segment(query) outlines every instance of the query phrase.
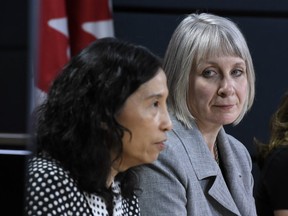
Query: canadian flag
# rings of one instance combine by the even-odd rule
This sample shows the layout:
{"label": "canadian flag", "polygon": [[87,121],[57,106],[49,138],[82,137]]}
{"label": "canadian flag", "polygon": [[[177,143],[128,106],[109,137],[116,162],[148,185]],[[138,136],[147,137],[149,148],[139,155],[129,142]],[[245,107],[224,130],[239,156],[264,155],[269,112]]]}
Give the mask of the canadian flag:
{"label": "canadian flag", "polygon": [[42,103],[51,84],[54,79],[68,61],[70,57],[76,54],[87,45],[96,39],[109,36],[114,37],[114,32],[112,16],[112,6],[110,0],[40,0],[39,11],[38,36],[38,44],[36,54],[36,68],[35,73],[36,88],[34,97],[36,97],[34,102],[36,106]]}

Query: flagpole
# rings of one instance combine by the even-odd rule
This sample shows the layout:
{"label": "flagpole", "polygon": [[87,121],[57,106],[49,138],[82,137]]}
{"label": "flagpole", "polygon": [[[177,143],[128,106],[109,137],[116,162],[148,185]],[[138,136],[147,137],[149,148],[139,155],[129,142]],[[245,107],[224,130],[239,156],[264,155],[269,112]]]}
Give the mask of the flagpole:
{"label": "flagpole", "polygon": [[39,7],[40,1],[38,0],[29,0],[29,31],[28,39],[29,37],[28,48],[28,73],[29,79],[27,79],[28,81],[28,85],[29,91],[28,89],[29,94],[28,98],[29,102],[28,104],[29,108],[28,107],[29,112],[28,115],[30,116],[33,111],[35,107],[36,102],[35,101],[36,96],[35,91],[35,87],[37,76],[37,71],[36,71],[38,59],[37,55],[38,45],[38,32],[39,11]]}
{"label": "flagpole", "polygon": [[29,6],[28,11],[29,9],[28,25],[29,29],[28,34],[28,69],[27,67],[28,73],[28,80],[27,78],[28,86],[27,84],[28,92],[28,101],[27,105],[28,107],[26,127],[27,127],[27,131],[29,139],[27,137],[27,150],[33,152],[34,148],[32,143],[30,139],[30,134],[34,133],[32,128],[33,122],[33,112],[36,106],[36,87],[37,71],[36,71],[38,59],[37,51],[38,49],[38,33],[39,7],[40,1],[38,0],[29,0]]}

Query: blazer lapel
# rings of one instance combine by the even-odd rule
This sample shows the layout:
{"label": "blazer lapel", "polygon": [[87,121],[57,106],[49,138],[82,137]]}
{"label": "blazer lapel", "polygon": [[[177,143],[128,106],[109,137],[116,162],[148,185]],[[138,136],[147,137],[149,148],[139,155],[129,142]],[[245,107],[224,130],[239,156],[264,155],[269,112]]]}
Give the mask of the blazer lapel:
{"label": "blazer lapel", "polygon": [[210,189],[208,192],[214,199],[224,207],[237,215],[241,215],[228,189],[224,179],[223,178],[222,174],[220,174],[216,176],[215,180]]}
{"label": "blazer lapel", "polygon": [[202,180],[204,183],[206,178],[214,178],[214,181],[210,188],[208,192],[211,197],[216,201],[227,209],[236,214],[236,215],[240,215],[240,214],[227,187],[226,183],[221,173],[221,171],[215,160],[213,158],[209,150],[207,145],[204,144],[205,142],[203,137],[194,121],[192,122],[193,128],[189,129],[184,128],[179,121],[174,120],[174,122],[172,117],[173,126],[176,130],[175,132],[182,140],[196,175],[201,185]]}
{"label": "blazer lapel", "polygon": [[250,215],[249,210],[246,206],[250,206],[249,200],[245,199],[246,195],[246,190],[243,184],[242,177],[241,169],[238,167],[238,163],[235,160],[235,155],[228,140],[225,132],[223,128],[219,133],[218,140],[221,151],[220,154],[224,155],[224,157],[222,156],[222,160],[225,165],[226,173],[226,181],[229,188],[230,188],[231,194],[233,198],[239,209],[246,210],[248,211],[246,212],[242,212],[242,214],[246,215]]}

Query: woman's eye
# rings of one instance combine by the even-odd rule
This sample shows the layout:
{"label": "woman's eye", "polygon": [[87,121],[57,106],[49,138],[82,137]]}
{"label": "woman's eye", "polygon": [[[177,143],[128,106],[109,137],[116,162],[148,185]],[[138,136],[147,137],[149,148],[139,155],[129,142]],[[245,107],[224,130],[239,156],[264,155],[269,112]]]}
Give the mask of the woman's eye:
{"label": "woman's eye", "polygon": [[243,70],[237,69],[235,70],[233,70],[232,73],[233,76],[238,77],[242,75],[243,74]]}
{"label": "woman's eye", "polygon": [[158,107],[159,105],[159,101],[155,101],[153,104],[154,107]]}
{"label": "woman's eye", "polygon": [[213,76],[216,72],[212,70],[205,70],[202,72],[202,76],[208,78]]}

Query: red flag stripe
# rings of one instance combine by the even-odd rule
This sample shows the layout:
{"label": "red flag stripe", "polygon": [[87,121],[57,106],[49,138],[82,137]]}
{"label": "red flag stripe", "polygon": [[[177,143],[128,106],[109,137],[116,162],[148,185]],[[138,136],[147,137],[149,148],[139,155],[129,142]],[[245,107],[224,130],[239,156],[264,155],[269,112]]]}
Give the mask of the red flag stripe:
{"label": "red flag stripe", "polygon": [[[94,27],[89,28],[90,32],[86,31],[82,27],[88,24],[96,26],[99,22],[103,21],[106,22],[112,19],[112,14],[110,9],[108,0],[68,0],[67,3],[69,22],[69,28],[71,47],[71,52],[73,56],[94,40],[100,37],[95,37],[97,29]],[[108,25],[104,26],[104,32],[106,27],[112,29]],[[107,34],[103,34],[106,36],[114,36]]]}
{"label": "red flag stripe", "polygon": [[71,55],[74,55],[97,38],[109,36],[114,36],[112,14],[109,0],[41,0],[40,3],[39,39],[38,51],[37,78],[37,89],[41,91],[36,92],[37,96],[36,100],[36,104],[41,103],[43,94],[48,91],[51,84],[59,72],[67,62],[69,59],[71,49]]}
{"label": "red flag stripe", "polygon": [[56,1],[48,0],[42,0],[40,4],[39,41],[38,58],[38,72],[37,77],[38,81],[37,85],[39,89],[46,92],[49,88],[50,84],[55,77],[63,66],[68,60],[68,46],[69,48],[68,37],[67,18],[65,0],[58,0],[56,5]]}

